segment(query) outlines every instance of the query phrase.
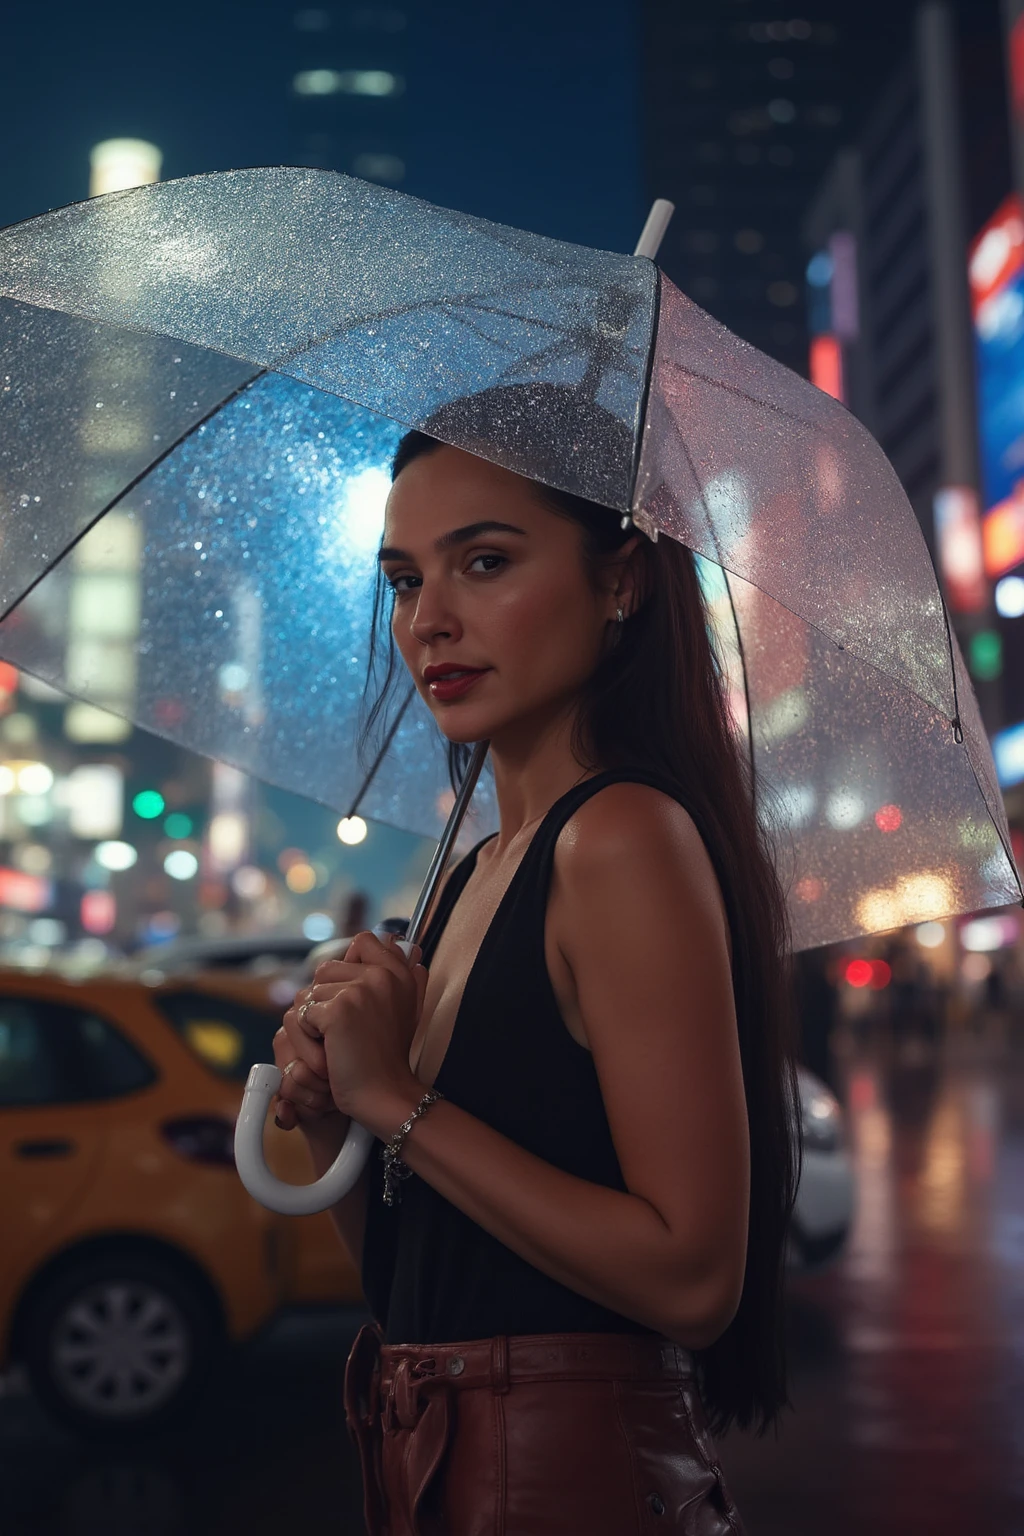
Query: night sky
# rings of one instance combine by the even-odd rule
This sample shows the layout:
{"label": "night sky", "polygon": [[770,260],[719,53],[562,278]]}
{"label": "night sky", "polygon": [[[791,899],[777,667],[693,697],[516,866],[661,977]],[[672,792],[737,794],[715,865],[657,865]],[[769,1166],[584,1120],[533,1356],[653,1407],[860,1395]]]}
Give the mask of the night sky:
{"label": "night sky", "polygon": [[[105,2],[87,7],[66,3],[10,8],[4,18],[0,73],[8,146],[0,170],[0,226],[87,196],[89,147],[104,137],[148,138],[164,151],[163,178],[252,165],[325,163],[344,171],[352,131],[381,135],[406,164],[399,189],[447,205],[551,235],[609,249],[632,250],[645,214],[638,115],[639,21],[629,3],[523,0],[507,8],[440,0],[306,10],[295,4],[181,0],[174,7]],[[338,103],[350,117],[320,154],[310,151],[317,126],[290,86],[297,69],[375,68],[395,57],[406,84],[400,102]]]}

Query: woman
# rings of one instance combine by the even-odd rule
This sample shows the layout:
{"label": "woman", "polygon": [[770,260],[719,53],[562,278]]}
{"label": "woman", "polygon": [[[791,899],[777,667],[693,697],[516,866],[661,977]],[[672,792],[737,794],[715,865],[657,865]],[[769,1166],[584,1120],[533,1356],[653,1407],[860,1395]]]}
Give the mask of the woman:
{"label": "woman", "polygon": [[[699,1536],[742,1529],[709,1437],[734,1422],[767,1428],[786,1401],[780,1320],[783,1249],[795,1185],[795,1096],[785,904],[756,816],[746,760],[730,731],[692,554],[667,537],[654,544],[614,513],[415,431],[404,436],[395,457],[379,567],[392,594],[391,639],[446,739],[453,786],[475,742],[488,739],[501,825],[448,872],[408,965],[394,944],[360,932],[342,961],[326,962],[289,1011],[274,1044],[282,1079],[278,1124],[303,1127],[318,1175],[335,1157],[352,1116],[385,1143],[403,1127],[396,1185],[376,1147],[356,1187],[332,1211],[375,1319],[357,1338],[346,1369],[346,1416],[361,1455],[369,1532],[519,1535],[680,1530]],[[480,412],[503,405],[511,450],[528,417],[523,389],[488,390]],[[447,688],[431,671],[449,666],[473,673]],[[395,673],[392,647],[383,692],[370,715],[371,726]],[[580,434],[580,451],[596,451],[602,434]]]}

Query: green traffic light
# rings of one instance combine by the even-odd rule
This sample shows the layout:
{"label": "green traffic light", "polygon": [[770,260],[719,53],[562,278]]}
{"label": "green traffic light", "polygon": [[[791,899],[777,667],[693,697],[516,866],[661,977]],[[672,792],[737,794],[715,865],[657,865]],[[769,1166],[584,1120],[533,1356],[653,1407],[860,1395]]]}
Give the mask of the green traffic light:
{"label": "green traffic light", "polygon": [[182,813],[178,812],[169,814],[164,822],[164,830],[169,838],[180,840],[188,838],[193,830],[193,823],[190,817]]}
{"label": "green traffic light", "polygon": [[157,790],[147,789],[136,794],[132,802],[133,810],[141,819],[154,820],[164,812],[165,806],[164,799]]}
{"label": "green traffic light", "polygon": [[999,677],[1002,670],[1002,641],[998,632],[990,630],[981,630],[970,637],[968,655],[970,670],[975,679],[982,681],[990,681]]}

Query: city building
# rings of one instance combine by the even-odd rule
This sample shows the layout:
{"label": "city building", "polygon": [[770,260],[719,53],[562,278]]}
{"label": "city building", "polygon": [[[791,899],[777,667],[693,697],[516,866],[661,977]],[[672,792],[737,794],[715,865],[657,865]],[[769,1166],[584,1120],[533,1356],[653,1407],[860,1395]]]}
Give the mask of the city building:
{"label": "city building", "polygon": [[920,5],[907,47],[872,102],[856,138],[837,152],[803,219],[808,356],[812,378],[847,404],[879,441],[902,481],[930,549],[990,733],[1004,725],[1004,644],[982,558],[980,522],[982,491],[974,349],[968,277],[969,238],[1009,189],[1009,151],[1002,85],[1002,55],[999,32],[990,30],[974,48],[962,48],[955,11],[946,4]]}

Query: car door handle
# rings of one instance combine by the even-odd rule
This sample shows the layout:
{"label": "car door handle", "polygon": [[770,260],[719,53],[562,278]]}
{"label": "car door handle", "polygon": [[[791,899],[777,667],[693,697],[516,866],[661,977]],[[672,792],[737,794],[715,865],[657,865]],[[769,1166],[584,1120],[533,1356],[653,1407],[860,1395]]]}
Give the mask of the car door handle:
{"label": "car door handle", "polygon": [[15,1156],[31,1159],[69,1156],[75,1149],[75,1145],[72,1141],[57,1139],[20,1142],[14,1148]]}

